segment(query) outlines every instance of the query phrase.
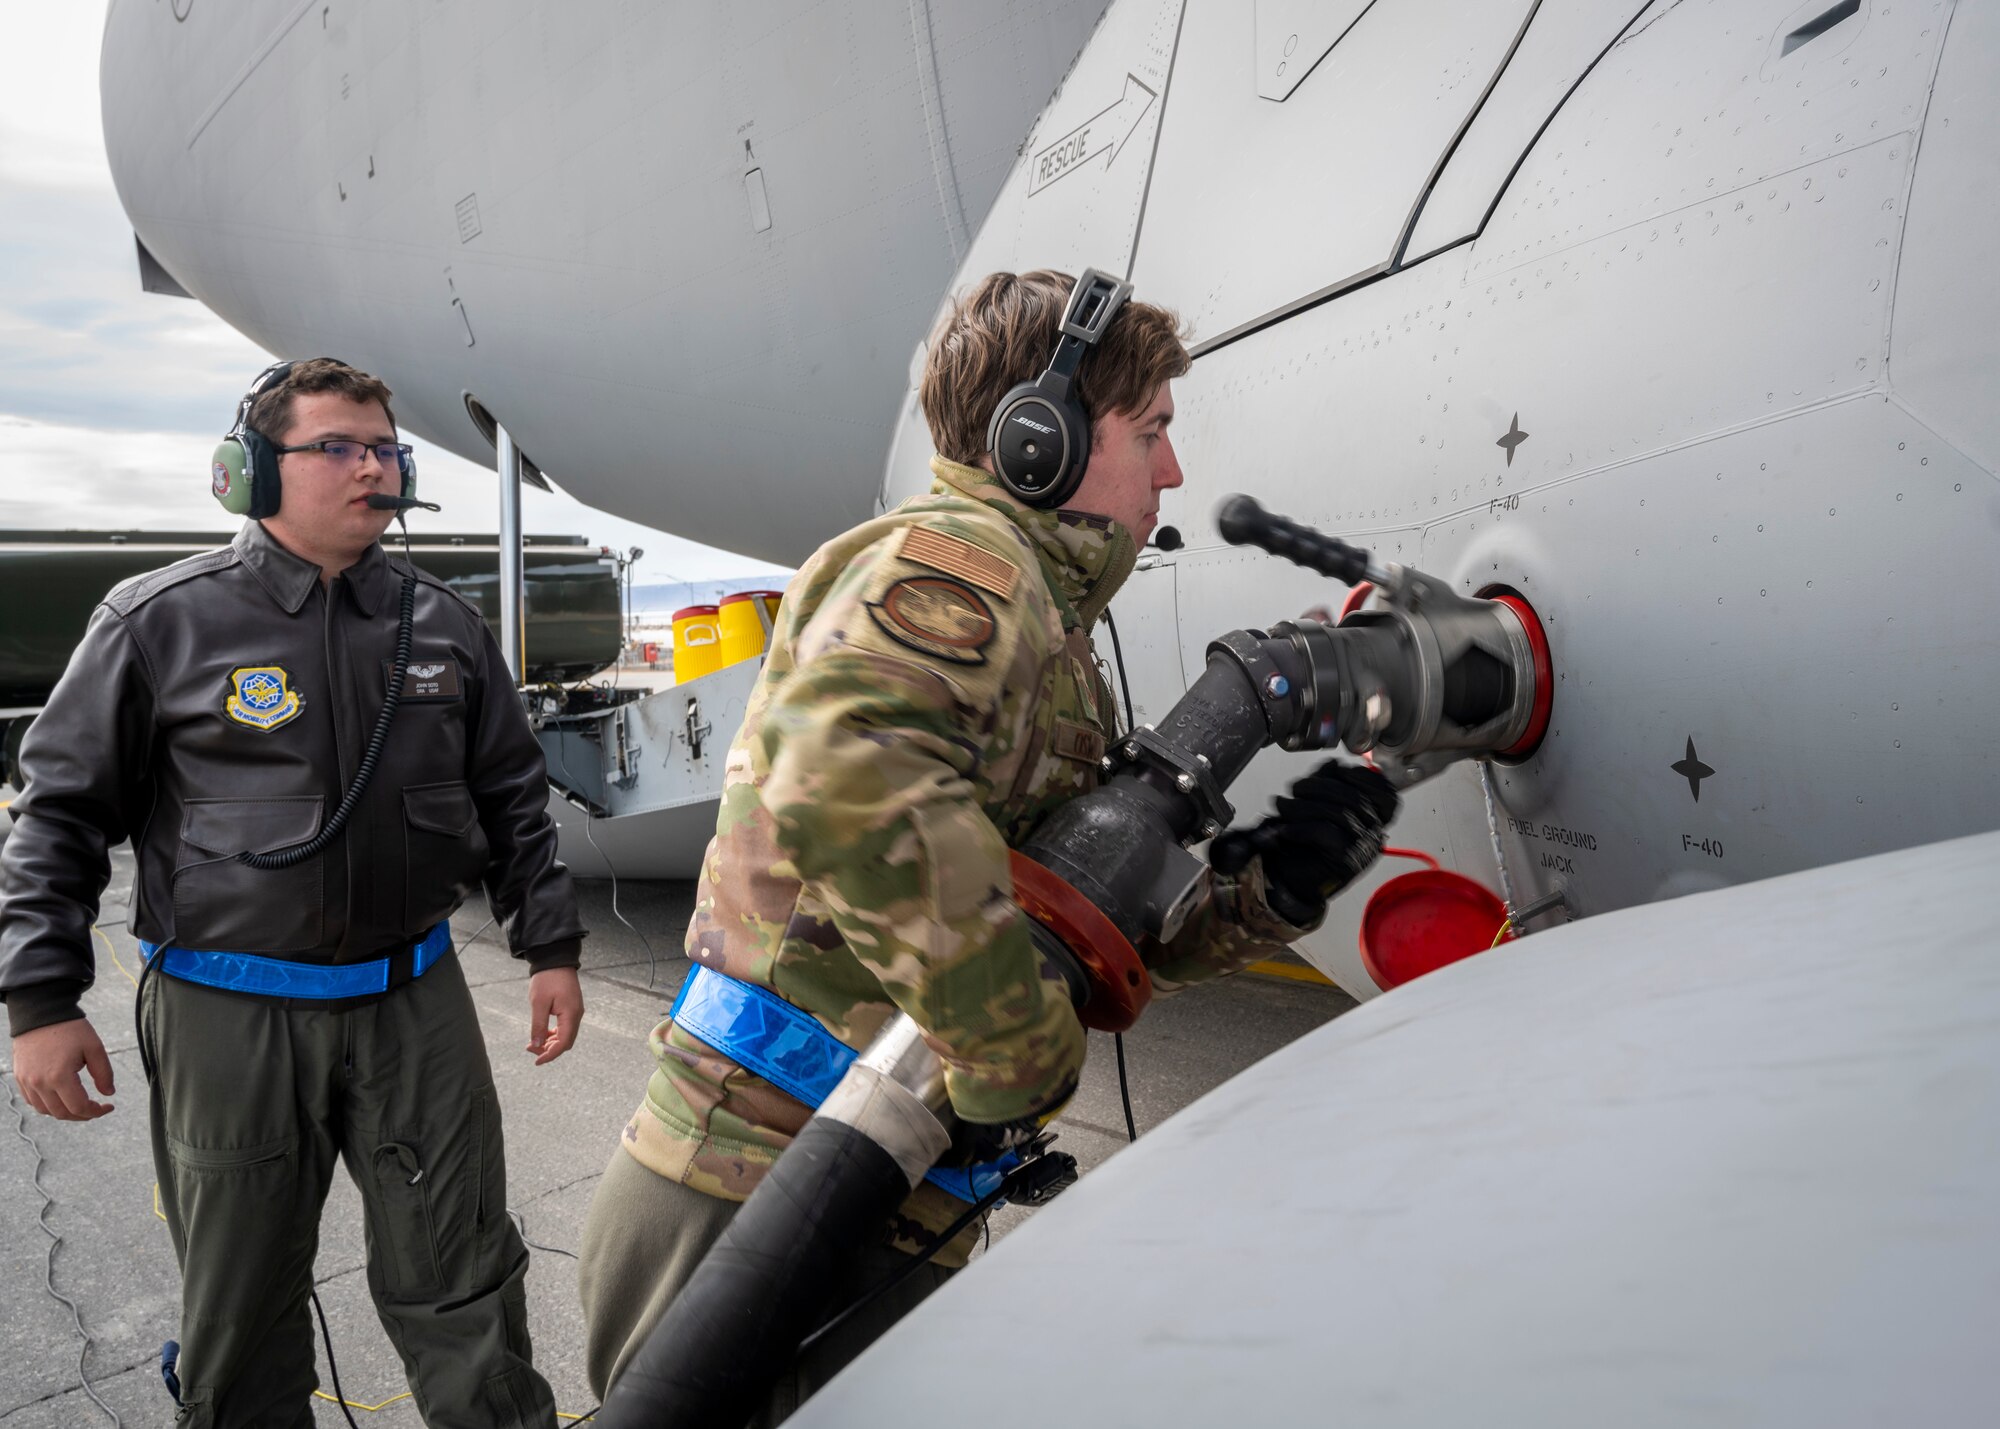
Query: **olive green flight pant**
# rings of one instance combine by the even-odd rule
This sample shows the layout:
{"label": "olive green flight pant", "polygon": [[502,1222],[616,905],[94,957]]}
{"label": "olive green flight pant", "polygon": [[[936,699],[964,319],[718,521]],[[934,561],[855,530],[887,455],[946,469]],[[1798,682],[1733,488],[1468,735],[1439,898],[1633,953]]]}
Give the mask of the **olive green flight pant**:
{"label": "olive green flight pant", "polygon": [[[579,1250],[578,1286],[586,1328],[586,1368],[592,1392],[602,1399],[640,1348],[736,1212],[740,1204],[694,1190],[654,1173],[627,1154],[621,1145],[615,1148],[588,1211]],[[769,1429],[785,1420],[809,1397],[951,1276],[953,1271],[928,1263],[891,1291],[876,1298],[841,1327],[814,1344],[774,1386],[768,1401],[750,1421],[751,1429]],[[865,1252],[847,1283],[838,1286],[830,1302],[838,1309],[851,1305],[907,1264],[909,1256],[888,1244],[884,1243]]]}
{"label": "olive green flight pant", "polygon": [[146,981],[141,1015],[157,1074],[151,1089],[152,1139],[161,1200],[183,1276],[180,1425],[193,1429],[310,1429],[316,1376],[309,1303],[319,1220],[337,1156],[344,1161],[364,1201],[368,1282],[382,1324],[402,1360],[417,1408],[432,1429],[555,1429],[552,1392],[532,1367],[525,1307],[526,1250],[508,1216],[500,1115],[482,1035],[458,960],[447,955],[423,976],[363,1006],[333,1011],[210,989],[154,972]]}

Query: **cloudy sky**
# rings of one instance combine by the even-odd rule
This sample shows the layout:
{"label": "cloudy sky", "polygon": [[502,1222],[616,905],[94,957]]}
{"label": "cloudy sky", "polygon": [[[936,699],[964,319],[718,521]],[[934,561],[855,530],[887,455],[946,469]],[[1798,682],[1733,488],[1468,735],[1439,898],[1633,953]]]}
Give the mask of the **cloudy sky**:
{"label": "cloudy sky", "polygon": [[[272,358],[194,301],[141,292],[132,231],[115,194],[102,143],[97,67],[105,0],[62,0],[53,4],[0,3],[0,296],[0,529],[85,528],[220,531],[231,522],[206,493],[209,456],[245,388]],[[582,535],[596,543],[645,550],[634,577],[642,583],[709,578],[767,570],[769,565],[694,544],[596,511],[571,499],[526,488],[523,505],[528,531]],[[431,529],[492,531],[497,521],[494,473],[419,441],[424,496],[446,506]]]}

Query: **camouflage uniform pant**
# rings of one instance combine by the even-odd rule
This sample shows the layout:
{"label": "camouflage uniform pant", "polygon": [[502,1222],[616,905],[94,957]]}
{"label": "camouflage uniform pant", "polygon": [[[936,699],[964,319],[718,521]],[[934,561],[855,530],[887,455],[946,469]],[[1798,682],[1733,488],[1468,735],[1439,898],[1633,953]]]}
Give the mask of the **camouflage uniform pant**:
{"label": "camouflage uniform pant", "polygon": [[[601,1399],[646,1339],[740,1204],[692,1190],[640,1166],[620,1145],[614,1150],[587,1214],[579,1255],[579,1290],[585,1320],[587,1371],[592,1392]],[[779,1424],[820,1387],[954,1273],[933,1264],[926,1265],[811,1348],[775,1386],[770,1401],[751,1422],[753,1429]],[[907,1263],[908,1256],[888,1245],[869,1250],[831,1301],[836,1309],[852,1303]]]}
{"label": "camouflage uniform pant", "polygon": [[162,1206],[183,1274],[180,1369],[183,1429],[310,1429],[316,1376],[309,1304],[319,1220],[337,1157],[345,1161],[365,1204],[368,1283],[382,1324],[402,1360],[418,1410],[432,1429],[556,1429],[552,1392],[531,1366],[523,1284],[529,1256],[507,1214],[500,1118],[484,1043],[458,960],[447,956],[418,979],[374,1001],[343,1011],[304,1009],[151,975],[141,1013],[158,1068],[151,1092],[153,1150]]}

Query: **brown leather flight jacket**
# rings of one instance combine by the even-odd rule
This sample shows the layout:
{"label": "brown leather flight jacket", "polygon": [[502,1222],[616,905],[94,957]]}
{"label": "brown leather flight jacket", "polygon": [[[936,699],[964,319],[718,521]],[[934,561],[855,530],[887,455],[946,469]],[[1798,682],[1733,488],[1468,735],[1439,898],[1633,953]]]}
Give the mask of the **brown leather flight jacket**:
{"label": "brown leather flight jacket", "polygon": [[127,581],[106,597],[20,752],[26,779],[0,859],[0,988],[13,1034],[80,1016],[79,996],[95,975],[90,927],[109,876],[108,849],[129,837],[138,857],[128,927],[143,940],[331,965],[379,958],[448,917],[483,880],[512,951],[536,969],[577,964],[582,933],[569,871],[557,858],[543,758],[484,619],[440,581],[418,572],[410,674],[373,778],[344,832],[320,855],[283,871],[254,871],[233,855],[278,850],[310,839],[349,787],[383,701],[394,653],[403,567],[378,545],[331,583],[252,521],[229,546]]}

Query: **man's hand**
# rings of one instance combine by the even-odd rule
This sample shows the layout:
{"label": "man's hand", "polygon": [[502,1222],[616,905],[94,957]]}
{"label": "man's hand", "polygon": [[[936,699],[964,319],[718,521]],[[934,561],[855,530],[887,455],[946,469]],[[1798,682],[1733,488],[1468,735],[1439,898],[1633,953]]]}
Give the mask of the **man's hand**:
{"label": "man's hand", "polygon": [[526,1050],[536,1054],[535,1065],[540,1066],[553,1061],[574,1046],[584,1011],[578,971],[574,968],[550,968],[531,975],[529,987],[531,1008],[530,1037]]}
{"label": "man's hand", "polygon": [[63,1121],[88,1121],[112,1112],[111,1104],[92,1100],[79,1075],[86,1067],[99,1093],[108,1097],[115,1093],[113,1068],[98,1034],[87,1019],[77,1018],[27,1031],[13,1038],[14,1075],[32,1109]]}
{"label": "man's hand", "polygon": [[1328,901],[1377,859],[1383,846],[1384,831],[1400,806],[1393,784],[1374,769],[1328,761],[1276,801],[1277,813],[1252,828],[1226,831],[1211,844],[1210,861],[1218,873],[1238,873],[1254,855],[1261,857],[1270,909],[1296,927],[1309,927],[1323,915]]}

